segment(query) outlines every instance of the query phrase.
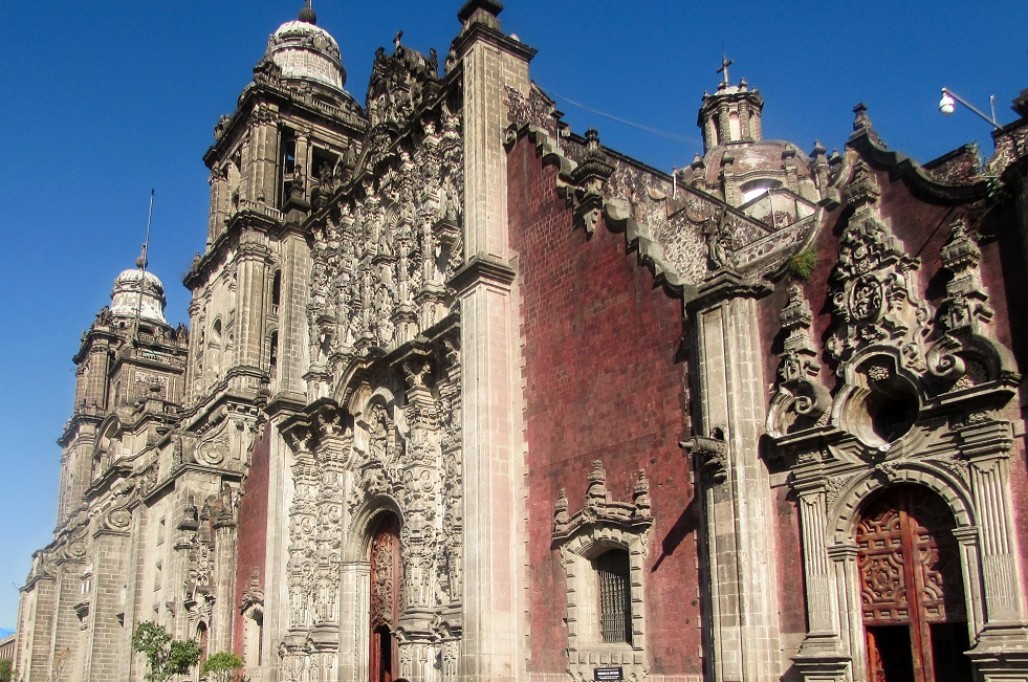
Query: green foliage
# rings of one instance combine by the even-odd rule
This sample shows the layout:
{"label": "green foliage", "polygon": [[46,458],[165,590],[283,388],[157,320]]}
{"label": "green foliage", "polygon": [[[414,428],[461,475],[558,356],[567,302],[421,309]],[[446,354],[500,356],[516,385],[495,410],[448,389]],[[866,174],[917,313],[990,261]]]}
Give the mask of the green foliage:
{"label": "green foliage", "polygon": [[187,673],[199,660],[201,653],[200,646],[193,640],[175,640],[163,627],[149,621],[138,624],[133,634],[132,642],[133,650],[145,654],[149,669],[145,677],[146,682],[166,682],[176,675]]}
{"label": "green foliage", "polygon": [[808,280],[819,263],[815,252],[808,249],[795,254],[790,260],[788,266],[788,271],[790,278],[798,280]]}
{"label": "green foliage", "polygon": [[214,682],[231,682],[233,672],[243,667],[244,663],[243,659],[234,653],[226,652],[219,652],[210,656],[205,662],[202,669],[202,674]]}
{"label": "green foliage", "polygon": [[14,678],[14,671],[12,661],[7,659],[0,660],[0,682],[11,682]]}

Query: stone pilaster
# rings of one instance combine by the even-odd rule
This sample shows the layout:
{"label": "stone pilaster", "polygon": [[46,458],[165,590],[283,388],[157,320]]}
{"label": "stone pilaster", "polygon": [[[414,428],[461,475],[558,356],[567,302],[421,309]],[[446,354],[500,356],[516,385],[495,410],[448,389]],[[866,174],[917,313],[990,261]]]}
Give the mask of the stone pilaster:
{"label": "stone pilaster", "polygon": [[[974,663],[976,671],[983,682],[1028,682],[1028,625],[1025,620],[1023,591],[1010,494],[1009,448],[996,449],[986,447],[986,452],[973,453],[970,475],[971,488],[979,518],[979,537],[981,576],[984,594],[984,620],[977,642],[968,654]],[[997,439],[985,437],[991,442]]]}
{"label": "stone pilaster", "polygon": [[462,326],[463,464],[464,486],[463,509],[464,528],[463,631],[464,636],[461,676],[462,680],[516,680],[519,661],[518,595],[520,591],[516,544],[520,478],[514,432],[519,416],[513,394],[518,387],[513,339],[517,338],[516,311],[510,288],[514,273],[498,263],[475,260],[454,279],[467,281],[459,290]]}
{"label": "stone pilaster", "polygon": [[123,625],[125,607],[126,565],[130,550],[130,537],[127,529],[130,522],[127,516],[130,512],[117,510],[109,515],[108,528],[101,529],[93,537],[94,563],[93,588],[95,594],[90,615],[91,621],[89,659],[86,679],[93,680],[128,679],[129,659],[123,653],[131,650],[131,632]]}
{"label": "stone pilaster", "polygon": [[825,542],[825,531],[827,527],[827,493],[822,485],[803,487],[797,486],[803,553],[808,624],[808,631],[798,653],[792,658],[804,682],[841,682],[847,679],[850,657],[844,650],[839,631],[839,606],[834,569],[829,558]]}
{"label": "stone pilaster", "polygon": [[264,332],[269,298],[268,255],[267,246],[259,241],[262,238],[254,233],[248,233],[240,246],[237,264],[236,309],[237,329],[235,365],[259,369],[263,364],[261,355],[264,348]]}
{"label": "stone pilaster", "polygon": [[307,390],[303,377],[310,364],[310,345],[308,341],[306,308],[309,301],[309,285],[311,273],[311,262],[310,251],[302,234],[297,230],[290,230],[285,233],[280,245],[281,263],[281,302],[279,308],[279,357],[276,377],[272,377],[272,393],[285,392],[301,396]]}
{"label": "stone pilaster", "polygon": [[774,535],[770,519],[773,510],[768,473],[759,455],[766,398],[755,296],[763,294],[765,289],[745,283],[731,271],[719,271],[700,287],[697,298],[689,303],[696,323],[700,409],[699,430],[703,436],[723,441],[723,474],[705,482],[704,490],[708,544],[707,570],[711,586],[712,639],[714,679],[777,682],[782,668],[775,569],[769,558],[775,556]]}
{"label": "stone pilaster", "polygon": [[464,166],[464,239],[467,264],[452,278],[451,285],[458,292],[461,320],[463,435],[463,642],[460,670],[462,680],[512,681],[518,677],[521,664],[520,588],[517,523],[521,484],[519,434],[520,415],[515,341],[518,337],[517,306],[511,287],[515,273],[506,265],[510,257],[507,206],[506,155],[502,144],[507,122],[507,87],[528,93],[528,63],[535,51],[501,32],[498,17],[503,6],[493,0],[469,0],[457,15],[463,26],[454,46],[463,78]]}

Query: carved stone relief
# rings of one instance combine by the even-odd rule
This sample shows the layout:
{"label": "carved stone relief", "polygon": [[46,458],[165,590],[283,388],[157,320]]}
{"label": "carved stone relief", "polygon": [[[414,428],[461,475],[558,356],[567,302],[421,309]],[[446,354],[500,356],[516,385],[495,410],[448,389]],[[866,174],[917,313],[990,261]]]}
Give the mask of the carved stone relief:
{"label": "carved stone relief", "polygon": [[387,352],[432,327],[449,313],[454,301],[445,284],[464,260],[461,232],[463,197],[463,156],[459,116],[450,113],[445,104],[420,116],[418,128],[384,149],[374,177],[365,174],[358,189],[320,217],[315,227],[310,302],[307,313],[312,363],[309,379],[323,386],[322,395],[353,358],[366,357],[373,349]]}
{"label": "carved stone relief", "polygon": [[[355,522],[386,508],[403,522],[395,532],[395,548],[403,571],[390,569],[393,563],[371,559],[373,584],[397,585],[397,591],[373,590],[371,612],[382,611],[373,599],[389,592],[395,599],[400,616],[387,624],[398,640],[401,672],[408,666],[439,665],[444,651],[459,645],[460,623],[452,621],[461,600],[463,542],[460,437],[459,351],[455,334],[439,340],[432,348],[420,346],[402,362],[372,372],[375,384],[365,383],[349,400],[355,415],[325,400],[313,414],[285,429],[293,455],[294,496],[289,510],[288,577],[290,633],[283,647],[284,663],[303,671],[307,665],[294,659],[311,657],[302,644],[309,633],[318,632],[319,647],[327,646],[326,625],[337,633],[339,620],[354,615],[339,613],[341,560],[344,546],[360,546],[359,537],[371,531]],[[371,553],[387,551],[373,543]]]}

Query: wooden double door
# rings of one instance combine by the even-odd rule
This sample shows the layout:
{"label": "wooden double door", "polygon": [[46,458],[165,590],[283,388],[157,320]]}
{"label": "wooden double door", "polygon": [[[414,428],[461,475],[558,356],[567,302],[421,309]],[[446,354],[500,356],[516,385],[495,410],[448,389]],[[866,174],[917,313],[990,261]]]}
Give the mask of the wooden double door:
{"label": "wooden double door", "polygon": [[902,485],[886,489],[870,500],[864,509],[856,532],[862,615],[868,654],[868,674],[870,682],[962,682],[972,679],[970,662],[964,653],[969,647],[968,633],[959,549],[953,534],[955,522],[945,502],[930,490],[915,485]]}

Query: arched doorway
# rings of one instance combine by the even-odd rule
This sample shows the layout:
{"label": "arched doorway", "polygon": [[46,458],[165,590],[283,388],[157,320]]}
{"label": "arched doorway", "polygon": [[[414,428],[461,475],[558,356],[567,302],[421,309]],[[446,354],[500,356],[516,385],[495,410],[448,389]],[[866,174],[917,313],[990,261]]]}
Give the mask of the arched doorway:
{"label": "arched doorway", "polygon": [[955,521],[945,502],[929,489],[913,485],[899,485],[887,489],[872,497],[864,507],[856,532],[862,616],[868,652],[868,671],[870,682],[956,682],[972,679],[970,663],[964,653],[969,647],[959,548],[953,533]]}
{"label": "arched doorway", "polygon": [[395,515],[388,513],[379,521],[372,536],[371,553],[370,594],[370,682],[393,682],[399,675],[399,664],[395,632],[400,610],[402,583],[402,570],[400,559],[399,521]]}

